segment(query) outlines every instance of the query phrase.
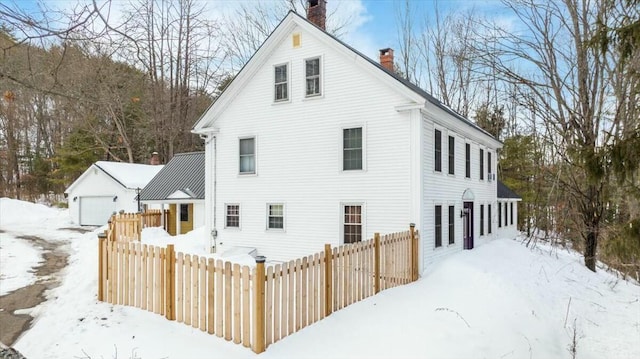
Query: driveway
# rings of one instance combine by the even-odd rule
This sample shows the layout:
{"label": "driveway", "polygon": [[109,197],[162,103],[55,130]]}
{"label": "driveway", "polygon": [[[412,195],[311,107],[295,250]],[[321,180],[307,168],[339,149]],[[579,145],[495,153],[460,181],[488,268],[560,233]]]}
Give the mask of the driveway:
{"label": "driveway", "polygon": [[[21,234],[15,237],[25,240],[35,247],[42,251],[44,261],[32,269],[37,278],[35,283],[21,288],[0,297],[0,342],[8,346],[13,345],[20,335],[30,328],[34,318],[28,314],[20,313],[22,309],[32,308],[46,301],[45,291],[56,287],[60,284],[59,272],[67,266],[69,254],[64,248],[68,241],[49,241],[38,236]],[[85,232],[91,230],[79,228],[65,228],[59,230]]]}

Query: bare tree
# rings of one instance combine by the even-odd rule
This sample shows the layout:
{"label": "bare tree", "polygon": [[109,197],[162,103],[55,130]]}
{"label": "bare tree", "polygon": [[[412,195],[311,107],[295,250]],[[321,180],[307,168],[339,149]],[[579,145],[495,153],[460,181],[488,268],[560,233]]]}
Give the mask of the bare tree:
{"label": "bare tree", "polygon": [[176,151],[192,147],[194,139],[189,130],[203,109],[201,104],[195,100],[198,94],[212,93],[223,75],[221,65],[224,58],[219,40],[221,35],[217,22],[207,19],[205,5],[194,0],[169,1],[165,0],[142,0],[132,4],[127,11],[129,20],[125,23],[124,32],[128,35],[125,41],[129,41],[127,59],[142,67],[149,77],[152,96],[146,104],[148,110],[155,122],[152,129],[158,151],[165,160],[169,160]]}
{"label": "bare tree", "polygon": [[610,115],[614,102],[610,101],[612,82],[606,70],[608,66],[619,59],[611,50],[603,54],[588,45],[594,34],[592,25],[605,9],[604,1],[590,2],[579,0],[564,0],[560,2],[550,2],[534,0],[509,0],[504,3],[518,19],[518,28],[507,29],[496,26],[487,26],[482,29],[485,33],[491,33],[490,41],[478,44],[475,54],[483,60],[486,67],[494,69],[500,79],[526,90],[534,100],[529,104],[543,120],[547,142],[553,145],[553,156],[562,159],[554,165],[561,174],[557,178],[570,204],[573,233],[580,233],[584,246],[585,265],[591,270],[596,271],[596,250],[600,233],[604,199],[609,181],[609,172],[606,160],[605,145],[617,142],[616,128],[620,126],[620,121]]}
{"label": "bare tree", "polygon": [[[227,30],[224,35],[224,47],[226,48],[231,72],[239,71],[289,11],[294,11],[305,17],[308,4],[307,0],[279,0],[275,2],[243,2],[235,12],[227,15],[223,25]],[[327,31],[335,36],[340,37],[347,33],[347,29],[353,18],[353,14],[341,12],[341,2],[336,1],[328,3],[327,16]]]}
{"label": "bare tree", "polygon": [[[464,116],[469,116],[473,107],[478,106],[479,97],[486,87],[486,80],[477,69],[479,65],[475,59],[473,43],[479,41],[476,34],[473,30],[477,19],[473,12],[441,14],[436,1],[433,18],[423,14],[424,26],[414,43],[415,47],[417,54],[408,52],[407,69],[415,73],[412,77],[416,83],[425,83],[429,92],[435,96],[447,106]],[[410,35],[404,34],[402,42],[407,45],[411,40]],[[403,29],[407,24],[408,20],[404,20]],[[405,17],[412,16],[407,13]]]}

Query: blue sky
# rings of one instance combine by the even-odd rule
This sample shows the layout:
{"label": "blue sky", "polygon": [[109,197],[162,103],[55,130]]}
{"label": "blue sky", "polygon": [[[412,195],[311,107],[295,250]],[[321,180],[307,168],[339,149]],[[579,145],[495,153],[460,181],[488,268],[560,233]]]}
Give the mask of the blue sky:
{"label": "blue sky", "polygon": [[[352,14],[356,14],[351,25],[348,34],[342,38],[351,45],[373,59],[377,58],[379,49],[388,47],[397,48],[398,33],[396,24],[398,11],[398,7],[403,4],[405,0],[328,0],[328,7],[336,6],[339,2],[339,10]],[[456,12],[469,10],[492,17],[500,16],[504,12],[499,0],[411,0],[410,4],[420,16],[413,19],[416,25],[422,22],[425,16],[434,16],[436,5],[442,14],[452,11]],[[6,5],[28,11],[37,8],[38,2],[45,3],[48,8],[73,8],[79,3],[88,2],[92,0],[0,0]],[[274,0],[198,0],[208,2],[212,9],[227,9],[241,2],[246,3],[261,1],[269,2]],[[113,0],[114,8],[130,0]],[[99,4],[105,0],[98,0]]]}
{"label": "blue sky", "polygon": [[[404,0],[333,0],[346,2],[355,1],[360,2],[365,10],[364,23],[347,36],[345,40],[366,55],[375,59],[377,55],[377,50],[388,47],[397,48],[398,36],[397,26],[398,8],[403,5]],[[493,18],[502,17],[508,17],[504,8],[499,0],[411,0],[410,5],[414,10],[414,25],[418,26],[423,23],[425,17],[435,17],[435,9],[438,8],[442,17],[451,12],[458,12],[471,11],[476,14]]]}

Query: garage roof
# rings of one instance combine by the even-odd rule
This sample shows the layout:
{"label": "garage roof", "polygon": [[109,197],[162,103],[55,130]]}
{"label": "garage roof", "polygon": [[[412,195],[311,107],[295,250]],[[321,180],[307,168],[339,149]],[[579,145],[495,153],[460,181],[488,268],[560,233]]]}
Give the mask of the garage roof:
{"label": "garage roof", "polygon": [[93,168],[94,172],[97,168],[125,188],[129,189],[144,188],[149,182],[164,166],[162,165],[151,165],[104,161],[98,161],[92,165],[65,190],[65,193],[69,193],[91,173]]}
{"label": "garage roof", "polygon": [[94,165],[102,170],[124,186],[125,187],[130,189],[143,188],[161,171],[164,166],[162,165],[154,165],[138,164],[118,162],[101,161],[97,161]]}

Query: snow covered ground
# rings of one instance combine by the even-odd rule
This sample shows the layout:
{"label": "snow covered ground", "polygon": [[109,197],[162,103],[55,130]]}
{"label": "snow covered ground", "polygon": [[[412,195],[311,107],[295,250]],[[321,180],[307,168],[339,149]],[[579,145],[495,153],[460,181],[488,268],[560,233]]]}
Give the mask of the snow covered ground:
{"label": "snow covered ground", "polygon": [[[595,274],[584,268],[580,255],[543,246],[532,250],[513,240],[492,240],[474,250],[456,253],[430,266],[416,283],[386,291],[355,304],[270,346],[261,358],[313,358],[328,357],[357,358],[472,358],[572,358],[568,350],[576,327],[577,358],[640,358],[640,287],[602,271]],[[11,282],[28,285],[30,267],[37,263],[37,255],[14,238],[20,235],[37,235],[52,241],[68,240],[69,266],[63,270],[61,286],[47,293],[50,300],[28,311],[36,317],[33,328],[22,336],[14,346],[30,358],[185,358],[198,357],[251,358],[258,356],[247,349],[151,313],[128,307],[105,304],[96,300],[97,246],[96,231],[84,234],[58,229],[71,227],[67,212],[9,199],[0,199],[1,259],[12,263],[1,267],[0,288]],[[146,230],[142,240],[148,243],[167,243],[172,240],[156,230]],[[197,249],[197,236],[186,235],[181,245]]]}

